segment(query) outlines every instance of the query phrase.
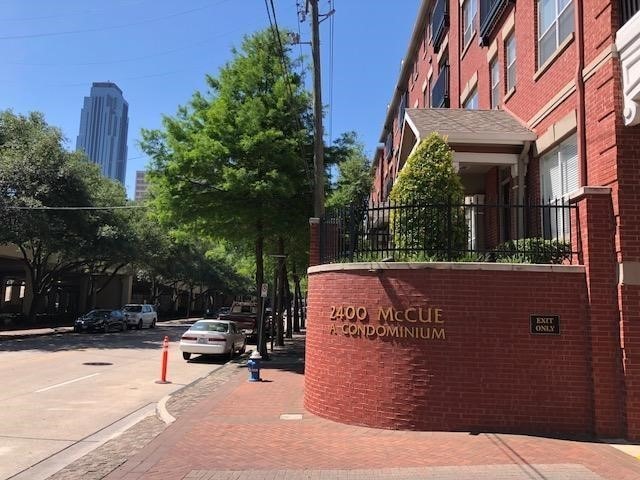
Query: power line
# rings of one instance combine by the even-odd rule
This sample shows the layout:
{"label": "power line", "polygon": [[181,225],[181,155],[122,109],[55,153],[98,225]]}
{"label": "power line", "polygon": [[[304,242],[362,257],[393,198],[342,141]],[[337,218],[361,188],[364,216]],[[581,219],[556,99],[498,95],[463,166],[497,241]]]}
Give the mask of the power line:
{"label": "power line", "polygon": [[217,35],[207,39],[172,49],[143,56],[131,57],[123,59],[107,61],[70,63],[54,62],[37,63],[21,62],[3,62],[7,65],[32,66],[63,66],[67,67],[72,66],[81,66],[106,65],[138,61],[165,55],[189,49],[201,45],[206,44],[235,32],[236,32],[240,29],[236,29]]}
{"label": "power line", "polygon": [[[0,22],[23,22],[44,20],[48,20],[58,18],[68,18],[69,16],[92,15],[103,14],[107,12],[104,10],[84,10],[86,11],[66,12],[60,14],[35,17],[11,18],[0,18]],[[149,0],[141,0],[132,4],[148,3]]]}
{"label": "power line", "polygon": [[3,207],[9,210],[16,210],[39,211],[73,211],[96,210],[110,210],[129,209],[133,209],[148,208],[148,205],[128,205],[126,206],[107,206],[101,207],[93,206],[89,207],[75,206],[62,206],[58,207],[44,206],[35,207],[35,206],[30,207],[20,206],[11,206]]}
{"label": "power line", "polygon": [[[279,50],[279,57],[283,72],[283,75],[289,97],[290,104],[294,105],[294,98],[292,86],[290,80],[290,75],[278,25],[275,8],[273,0],[264,0],[271,29],[272,32],[276,39]],[[313,183],[308,163],[305,161],[303,153],[302,146],[300,146],[300,155],[305,167],[305,172],[307,176],[307,180],[312,184]],[[295,114],[295,119],[298,129],[302,130],[302,125],[298,116]]]}
{"label": "power line", "polygon": [[0,40],[8,40],[23,39],[38,38],[68,35],[82,33],[90,33],[104,31],[141,25],[167,19],[173,18],[195,12],[205,10],[229,1],[230,0],[221,0],[212,4],[211,4],[162,16],[150,18],[135,22],[112,26],[96,28],[75,30],[56,32],[47,32],[31,34],[12,35],[0,36]]}

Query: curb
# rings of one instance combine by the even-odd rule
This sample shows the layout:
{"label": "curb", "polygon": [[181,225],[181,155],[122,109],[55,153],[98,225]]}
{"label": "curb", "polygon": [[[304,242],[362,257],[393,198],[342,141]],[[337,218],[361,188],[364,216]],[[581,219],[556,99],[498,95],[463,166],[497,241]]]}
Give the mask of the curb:
{"label": "curb", "polygon": [[171,398],[171,393],[162,398],[156,405],[156,414],[166,425],[170,425],[171,423],[175,422],[176,418],[171,415],[168,411],[166,405],[167,401]]}
{"label": "curb", "polygon": [[213,374],[235,363],[237,364],[239,359],[243,361],[240,363],[246,363],[252,350],[248,350],[247,352],[223,364],[218,368],[198,378],[165,396],[156,403],[156,414],[159,419],[164,422],[167,426],[176,421],[176,418],[168,411],[167,404],[173,396],[185,390],[196,386],[199,382]]}
{"label": "curb", "polygon": [[[29,338],[32,337],[36,337],[59,334],[73,333],[73,327],[55,327],[53,328],[34,329],[34,331],[25,330],[17,331],[13,331],[9,330],[0,332],[0,341]],[[20,333],[13,333],[18,332]]]}

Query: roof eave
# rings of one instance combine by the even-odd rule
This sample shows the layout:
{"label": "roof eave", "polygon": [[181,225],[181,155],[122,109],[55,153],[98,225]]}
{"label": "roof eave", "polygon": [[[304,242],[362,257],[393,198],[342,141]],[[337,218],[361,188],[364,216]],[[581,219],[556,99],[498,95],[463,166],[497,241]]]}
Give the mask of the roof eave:
{"label": "roof eave", "polygon": [[434,0],[423,0],[416,19],[407,51],[402,62],[402,67],[397,81],[394,90],[391,101],[388,106],[386,115],[379,141],[385,143],[386,137],[387,125],[391,122],[401,93],[404,89],[409,73],[410,61],[413,57],[416,49],[419,45],[421,40],[421,35],[424,31],[424,22],[427,16],[428,9]]}

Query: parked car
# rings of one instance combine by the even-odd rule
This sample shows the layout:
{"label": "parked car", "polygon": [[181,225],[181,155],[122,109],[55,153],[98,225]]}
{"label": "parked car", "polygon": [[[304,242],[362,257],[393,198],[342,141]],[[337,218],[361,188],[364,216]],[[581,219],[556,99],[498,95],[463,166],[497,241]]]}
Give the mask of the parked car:
{"label": "parked car", "polygon": [[189,360],[192,354],[215,355],[228,355],[231,359],[236,352],[243,353],[246,351],[246,336],[234,321],[220,320],[200,320],[195,323],[182,335],[179,347],[185,360]]}
{"label": "parked car", "polygon": [[157,321],[157,313],[152,305],[146,304],[127,304],[121,309],[124,313],[128,328],[137,328],[138,330],[146,326],[150,328],[155,328]]}
{"label": "parked car", "polygon": [[214,319],[218,318],[220,314],[225,314],[229,313],[230,309],[230,307],[226,307],[222,306],[224,307],[214,308],[210,308],[206,309],[205,314],[204,312],[203,318],[210,318]]}
{"label": "parked car", "polygon": [[237,324],[240,329],[250,338],[253,339],[257,337],[257,306],[255,302],[250,302],[234,301],[231,306],[229,311],[226,313],[219,312],[218,319],[232,321]]}
{"label": "parked car", "polygon": [[102,331],[106,333],[112,330],[124,331],[127,327],[126,320],[124,314],[121,310],[101,309],[95,309],[78,318],[75,322],[74,327],[74,332],[93,331]]}

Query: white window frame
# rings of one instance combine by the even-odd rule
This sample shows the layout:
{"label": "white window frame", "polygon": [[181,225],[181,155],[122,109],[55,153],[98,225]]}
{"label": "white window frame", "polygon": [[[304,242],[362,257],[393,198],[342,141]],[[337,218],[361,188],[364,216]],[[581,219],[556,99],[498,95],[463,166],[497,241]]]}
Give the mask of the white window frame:
{"label": "white window frame", "polygon": [[[538,59],[538,67],[542,66],[550,58],[551,58],[560,45],[573,31],[573,21],[574,11],[573,0],[537,0],[537,37]],[[542,27],[543,2],[549,2],[555,10],[553,19],[543,32]],[[542,43],[550,36],[554,37],[554,49],[547,52],[543,52]],[[561,37],[560,24],[566,24],[572,27]],[[565,21],[570,14],[570,22]]]}
{"label": "white window frame", "polygon": [[431,95],[430,88],[430,81],[429,79],[427,86],[427,87],[423,93],[423,108],[430,108],[430,99]]}
{"label": "white window frame", "polygon": [[474,25],[478,10],[477,5],[477,0],[465,0],[462,6],[463,32],[463,50],[471,42],[475,29]]}
{"label": "white window frame", "polygon": [[463,104],[463,108],[466,109],[470,109],[475,110],[479,109],[479,100],[478,91],[477,87],[474,87],[465,100]]}
{"label": "white window frame", "polygon": [[[506,91],[509,92],[515,88],[516,82],[516,57],[517,59],[515,33],[511,32],[505,41],[505,52],[506,74]],[[512,58],[510,54],[511,50],[514,53]]]}
{"label": "white window frame", "polygon": [[501,99],[500,90],[500,76],[501,78],[500,66],[497,55],[490,61],[490,73],[491,95],[491,108],[495,109],[499,108]]}
{"label": "white window frame", "polygon": [[549,205],[549,210],[543,210],[543,233],[545,238],[560,238],[569,242],[570,208],[555,207],[556,204],[561,205],[567,202],[570,194],[580,187],[579,164],[577,152],[577,138],[574,134],[549,152],[540,157],[540,192],[543,205]]}

